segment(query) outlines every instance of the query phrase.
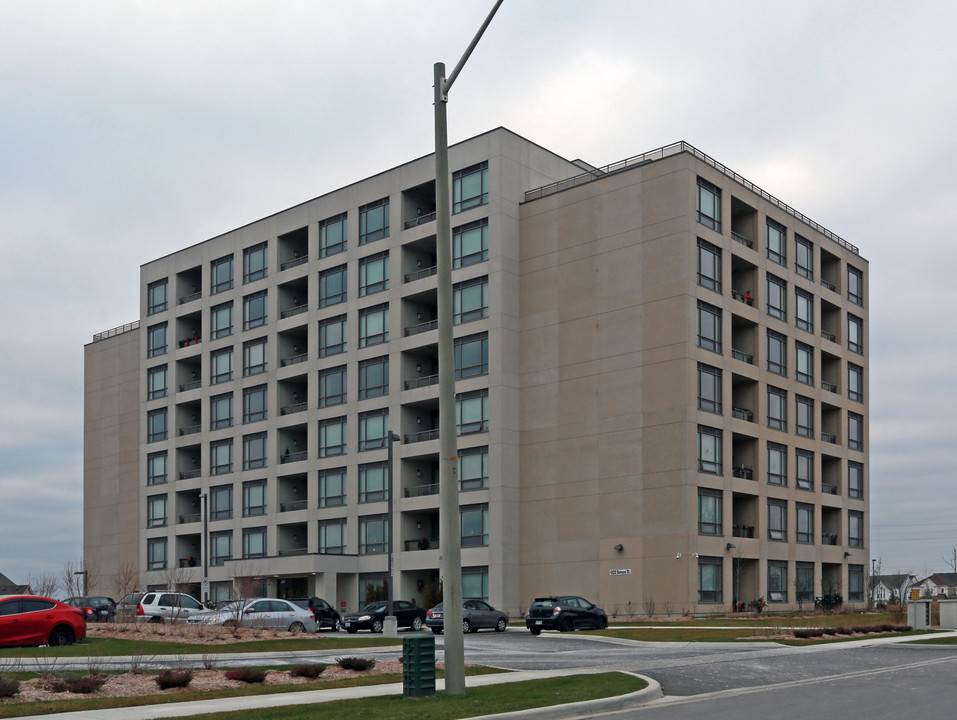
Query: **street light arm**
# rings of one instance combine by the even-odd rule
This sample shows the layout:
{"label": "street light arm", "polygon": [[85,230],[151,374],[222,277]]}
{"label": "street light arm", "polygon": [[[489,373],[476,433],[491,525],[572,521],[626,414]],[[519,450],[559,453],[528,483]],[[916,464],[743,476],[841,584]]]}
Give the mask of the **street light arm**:
{"label": "street light arm", "polygon": [[490,23],[504,0],[495,0],[497,1],[484,22],[474,37],[460,60],[448,77],[441,80],[441,85],[439,89],[439,95],[442,102],[447,102],[448,98],[448,92]]}

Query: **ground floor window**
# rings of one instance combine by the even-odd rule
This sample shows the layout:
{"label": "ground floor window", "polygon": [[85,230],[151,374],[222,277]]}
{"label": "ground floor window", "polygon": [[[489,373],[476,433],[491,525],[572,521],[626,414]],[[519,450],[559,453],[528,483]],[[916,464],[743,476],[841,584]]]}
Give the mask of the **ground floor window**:
{"label": "ground floor window", "polygon": [[722,558],[716,557],[699,557],[698,564],[699,603],[723,603],[723,583]]}
{"label": "ground floor window", "polygon": [[488,601],[488,586],[489,580],[487,567],[462,568],[462,594],[463,598],[478,598]]}

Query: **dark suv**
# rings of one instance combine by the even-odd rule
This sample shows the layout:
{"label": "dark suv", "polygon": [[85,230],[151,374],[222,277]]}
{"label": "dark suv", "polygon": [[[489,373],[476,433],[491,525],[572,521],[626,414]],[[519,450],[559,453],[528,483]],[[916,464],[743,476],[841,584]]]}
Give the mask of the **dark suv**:
{"label": "dark suv", "polygon": [[316,597],[308,598],[289,598],[289,601],[303,608],[312,610],[317,624],[317,632],[325,626],[331,630],[338,632],[341,627],[341,618],[340,613],[333,608],[326,600]]}
{"label": "dark suv", "polygon": [[603,610],[585,599],[577,596],[538,597],[534,600],[526,615],[526,626],[534,636],[546,629],[568,632],[580,629],[605,629],[608,625],[607,615]]}

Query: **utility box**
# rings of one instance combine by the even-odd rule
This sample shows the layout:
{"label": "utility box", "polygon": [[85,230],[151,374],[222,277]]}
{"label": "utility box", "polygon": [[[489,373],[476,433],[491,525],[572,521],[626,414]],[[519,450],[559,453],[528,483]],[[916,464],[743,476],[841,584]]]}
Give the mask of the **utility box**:
{"label": "utility box", "polygon": [[435,694],[435,635],[415,635],[403,638],[403,693],[405,697],[421,697]]}
{"label": "utility box", "polygon": [[915,630],[923,630],[931,627],[931,608],[932,602],[929,600],[920,600],[918,601],[908,601],[908,624]]}
{"label": "utility box", "polygon": [[957,599],[938,600],[940,611],[940,616],[939,625],[941,629],[957,629]]}

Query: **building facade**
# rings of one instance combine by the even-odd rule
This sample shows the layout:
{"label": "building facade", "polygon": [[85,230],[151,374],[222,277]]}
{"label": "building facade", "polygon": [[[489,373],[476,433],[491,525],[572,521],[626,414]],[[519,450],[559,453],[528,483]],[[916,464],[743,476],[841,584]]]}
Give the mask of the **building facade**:
{"label": "building facade", "polygon": [[[861,602],[867,553],[867,264],[852,246],[683,142],[603,169],[568,161],[501,128],[452,146],[454,344],[463,590],[516,614],[536,595],[572,591],[616,611],[715,612],[762,597],[784,609],[832,590]],[[429,155],[142,266],[140,321],[98,337],[87,348],[85,553],[104,569],[135,563],[143,586],[198,586],[207,563],[211,599],[228,598],[240,577],[261,593],[284,596],[319,595],[350,608],[385,584],[389,542],[395,555],[396,596],[428,605],[440,581],[434,163]],[[389,467],[389,431],[399,435]]]}

